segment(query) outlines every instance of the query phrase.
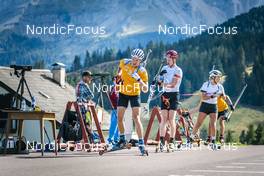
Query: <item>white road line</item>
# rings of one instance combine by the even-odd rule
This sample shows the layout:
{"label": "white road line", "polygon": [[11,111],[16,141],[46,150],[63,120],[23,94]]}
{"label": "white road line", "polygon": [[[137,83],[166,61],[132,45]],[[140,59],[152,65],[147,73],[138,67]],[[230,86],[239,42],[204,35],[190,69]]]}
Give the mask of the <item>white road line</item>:
{"label": "white road line", "polygon": [[216,168],[237,168],[242,169],[247,167],[244,166],[216,166]]}
{"label": "white road line", "polygon": [[203,175],[188,175],[190,174],[186,175],[176,175],[172,174],[167,176],[205,176]]}
{"label": "white road line", "polygon": [[238,171],[228,170],[230,171],[224,170],[191,170],[191,172],[203,172],[214,173],[218,173],[216,172],[221,173],[233,173],[248,174],[264,174],[264,171]]}
{"label": "white road line", "polygon": [[234,165],[264,165],[264,163],[243,163],[237,162],[239,163],[231,163]]}

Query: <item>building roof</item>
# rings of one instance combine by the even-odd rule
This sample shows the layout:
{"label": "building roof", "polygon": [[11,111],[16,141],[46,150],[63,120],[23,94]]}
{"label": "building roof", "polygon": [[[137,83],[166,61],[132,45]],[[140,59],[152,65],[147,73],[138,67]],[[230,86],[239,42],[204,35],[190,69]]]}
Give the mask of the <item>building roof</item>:
{"label": "building roof", "polygon": [[57,62],[53,64],[50,66],[57,67],[61,67],[65,68],[66,66],[66,65],[60,62]]}
{"label": "building roof", "polygon": [[[36,99],[36,104],[41,107],[42,110],[48,111],[55,112],[57,121],[60,122],[62,121],[67,101],[75,101],[75,89],[70,85],[66,83],[65,87],[62,87],[52,79],[52,74],[50,70],[33,69],[32,71],[27,71],[25,75],[26,80],[30,90],[32,94]],[[15,75],[10,76],[10,73],[14,73],[13,69],[6,67],[0,67],[0,82],[1,82],[16,92],[19,82],[20,78]],[[23,96],[29,101],[31,100],[25,86],[25,92]]]}

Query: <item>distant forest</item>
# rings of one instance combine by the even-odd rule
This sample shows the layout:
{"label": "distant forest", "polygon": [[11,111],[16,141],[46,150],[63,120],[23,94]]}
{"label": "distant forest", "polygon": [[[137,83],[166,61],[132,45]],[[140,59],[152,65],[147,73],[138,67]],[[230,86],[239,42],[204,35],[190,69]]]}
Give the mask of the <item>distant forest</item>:
{"label": "distant forest", "polygon": [[[156,73],[161,62],[164,57],[164,53],[169,49],[176,49],[180,54],[180,58],[177,63],[183,70],[184,76],[181,88],[181,92],[190,93],[199,89],[204,81],[208,80],[208,73],[214,65],[225,74],[226,80],[224,85],[228,94],[232,97],[237,97],[245,82],[248,84],[248,88],[242,101],[246,104],[258,106],[264,106],[264,46],[264,6],[252,9],[249,13],[242,14],[218,26],[238,26],[238,34],[234,35],[209,35],[207,33],[170,44],[164,44],[163,42],[155,43],[151,41],[144,48],[139,44],[138,48],[143,48],[146,54],[149,48],[153,51],[146,68],[149,74],[150,81]],[[102,50],[97,50],[92,52],[86,51],[85,58],[76,55],[69,71],[72,72],[79,70],[90,68],[97,64],[110,61],[119,60],[122,58],[129,58],[132,48],[129,47],[124,51],[105,48]],[[76,84],[77,79],[71,77],[68,79],[71,84]],[[106,70],[114,75],[113,70]]]}

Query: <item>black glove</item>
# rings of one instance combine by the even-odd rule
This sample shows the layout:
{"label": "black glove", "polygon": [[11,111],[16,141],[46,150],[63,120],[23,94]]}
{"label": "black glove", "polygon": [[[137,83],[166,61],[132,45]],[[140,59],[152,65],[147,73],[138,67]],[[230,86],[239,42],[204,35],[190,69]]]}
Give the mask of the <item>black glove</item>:
{"label": "black glove", "polygon": [[232,111],[234,111],[235,110],[233,105],[230,105],[231,112]]}
{"label": "black glove", "polygon": [[167,70],[162,70],[159,75],[161,76],[167,73]]}

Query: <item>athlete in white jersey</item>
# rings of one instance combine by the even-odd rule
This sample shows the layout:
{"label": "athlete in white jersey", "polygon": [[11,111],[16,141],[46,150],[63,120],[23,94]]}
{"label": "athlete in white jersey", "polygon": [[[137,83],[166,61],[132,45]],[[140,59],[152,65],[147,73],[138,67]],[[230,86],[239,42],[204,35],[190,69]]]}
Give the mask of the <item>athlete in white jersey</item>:
{"label": "athlete in white jersey", "polygon": [[212,142],[214,145],[212,146],[215,146],[216,131],[217,111],[217,98],[220,96],[225,95],[225,92],[223,86],[219,83],[221,79],[222,75],[222,73],[218,70],[211,70],[209,74],[209,81],[205,82],[200,89],[202,94],[202,98],[198,117],[192,133],[190,137],[193,142],[197,136],[198,138],[197,133],[205,118],[208,114],[210,117],[210,121],[211,127],[210,131]]}
{"label": "athlete in white jersey", "polygon": [[170,50],[166,52],[167,65],[162,68],[161,73],[165,73],[159,77],[159,82],[162,84],[164,92],[161,97],[161,113],[162,117],[160,125],[160,142],[159,147],[160,151],[162,151],[165,143],[165,139],[164,139],[166,132],[167,121],[168,123],[169,121],[170,131],[170,136],[169,149],[174,150],[174,141],[176,129],[175,118],[175,114],[176,112],[179,99],[179,90],[183,74],[181,68],[176,65],[176,60],[177,60],[179,56],[177,52],[173,50]]}

